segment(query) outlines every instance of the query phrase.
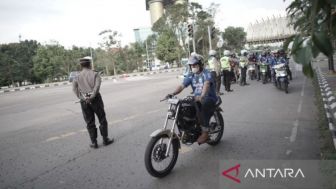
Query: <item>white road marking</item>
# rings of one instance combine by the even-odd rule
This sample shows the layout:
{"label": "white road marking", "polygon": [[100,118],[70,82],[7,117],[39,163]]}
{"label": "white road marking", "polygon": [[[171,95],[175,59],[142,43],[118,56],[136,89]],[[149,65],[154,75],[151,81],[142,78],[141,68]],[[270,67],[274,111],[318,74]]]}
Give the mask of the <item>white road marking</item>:
{"label": "white road marking", "polygon": [[295,126],[293,127],[291,132],[290,141],[291,143],[295,142],[297,135],[298,128],[299,124],[299,120],[296,120],[293,125]]}
{"label": "white road marking", "polygon": [[301,97],[305,96],[304,95],[305,89],[306,77],[305,77],[302,89],[301,93]]}
{"label": "white road marking", "polygon": [[[163,111],[162,107],[161,109],[159,109],[148,111],[142,114],[137,114],[123,118],[124,119],[115,120],[113,121],[109,120],[108,123],[113,124],[114,124],[130,120],[134,119],[143,115],[151,114],[154,113],[158,112]],[[49,142],[61,139],[75,135],[79,133],[86,133],[87,131],[87,129],[81,129],[75,132],[71,132],[62,134],[58,136],[51,137],[45,140],[44,142]]]}
{"label": "white road marking", "polygon": [[56,136],[57,137],[51,137],[49,138],[44,142],[48,142],[60,139],[60,137]]}
{"label": "white road marking", "polygon": [[63,138],[74,135],[77,133],[75,132],[70,132],[68,133],[62,134],[61,137]]}
{"label": "white road marking", "polygon": [[297,112],[300,114],[302,110],[302,99],[301,99],[298,107]]}

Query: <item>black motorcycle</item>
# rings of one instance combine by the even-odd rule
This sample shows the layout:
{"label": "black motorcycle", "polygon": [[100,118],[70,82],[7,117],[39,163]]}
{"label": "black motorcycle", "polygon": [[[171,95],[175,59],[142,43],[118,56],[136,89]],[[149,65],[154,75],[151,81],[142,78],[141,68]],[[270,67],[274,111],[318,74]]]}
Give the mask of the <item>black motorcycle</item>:
{"label": "black motorcycle", "polygon": [[[202,132],[197,114],[198,110],[197,102],[195,102],[193,96],[188,96],[187,98],[181,99],[174,98],[168,99],[169,109],[165,120],[164,127],[155,131],[150,135],[151,139],[147,146],[144,159],[145,159],[145,165],[148,172],[152,176],[161,178],[169,174],[175,165],[178,157],[179,150],[182,144],[190,145],[197,141]],[[220,108],[221,100],[219,96],[219,99],[216,104],[216,108],[213,115],[210,120],[209,140],[206,143],[210,145],[217,145],[220,141],[224,132],[224,120],[221,113],[222,109]],[[167,128],[168,123],[169,121],[173,122],[171,128]]]}

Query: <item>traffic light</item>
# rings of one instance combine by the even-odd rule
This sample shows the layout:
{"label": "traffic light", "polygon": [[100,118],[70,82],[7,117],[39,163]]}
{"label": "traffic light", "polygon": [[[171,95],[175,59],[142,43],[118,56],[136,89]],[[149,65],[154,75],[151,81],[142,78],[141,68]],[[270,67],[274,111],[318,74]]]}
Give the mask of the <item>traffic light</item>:
{"label": "traffic light", "polygon": [[217,28],[213,27],[211,29],[211,39],[215,38],[216,29]]}
{"label": "traffic light", "polygon": [[189,37],[193,37],[193,25],[192,24],[188,24],[187,28],[188,26],[188,35]]}

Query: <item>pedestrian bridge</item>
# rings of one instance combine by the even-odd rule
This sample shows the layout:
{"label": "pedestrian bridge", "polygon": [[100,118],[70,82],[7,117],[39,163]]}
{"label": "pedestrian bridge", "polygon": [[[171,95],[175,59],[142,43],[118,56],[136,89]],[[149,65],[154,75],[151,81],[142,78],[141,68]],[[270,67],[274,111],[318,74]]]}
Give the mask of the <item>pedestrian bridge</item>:
{"label": "pedestrian bridge", "polygon": [[251,23],[247,29],[247,44],[251,45],[264,44],[274,43],[281,42],[285,40],[291,36],[296,33],[294,29],[291,25],[289,25],[290,21],[288,17],[273,17],[271,18],[263,19],[260,21],[256,21],[256,23],[252,24]]}

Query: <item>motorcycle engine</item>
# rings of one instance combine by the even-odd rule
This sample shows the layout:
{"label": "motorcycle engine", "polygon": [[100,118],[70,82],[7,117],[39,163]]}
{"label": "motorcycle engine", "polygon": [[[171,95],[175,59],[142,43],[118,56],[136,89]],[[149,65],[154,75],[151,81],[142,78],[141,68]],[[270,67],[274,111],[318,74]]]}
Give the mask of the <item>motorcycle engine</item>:
{"label": "motorcycle engine", "polygon": [[190,103],[186,102],[182,102],[180,108],[178,118],[178,125],[179,125],[181,130],[186,130],[191,127],[195,125],[196,123],[196,110],[194,106]]}
{"label": "motorcycle engine", "polygon": [[182,138],[182,143],[186,144],[190,144],[194,143],[197,139],[201,132],[201,131],[200,127],[196,125],[196,109],[194,105],[193,105],[191,101],[183,101],[181,104],[179,112],[178,121],[177,119],[179,129],[184,132],[184,134]]}

